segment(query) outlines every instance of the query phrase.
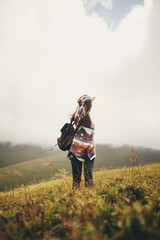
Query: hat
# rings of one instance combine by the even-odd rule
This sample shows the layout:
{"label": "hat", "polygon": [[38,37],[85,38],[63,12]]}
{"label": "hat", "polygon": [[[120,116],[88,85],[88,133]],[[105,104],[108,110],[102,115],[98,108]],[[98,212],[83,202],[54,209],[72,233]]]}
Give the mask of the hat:
{"label": "hat", "polygon": [[79,105],[82,106],[80,105],[84,104],[88,105],[89,103],[92,104],[92,103],[95,99],[95,97],[90,98],[92,97],[90,97],[86,94],[82,96],[77,100]]}

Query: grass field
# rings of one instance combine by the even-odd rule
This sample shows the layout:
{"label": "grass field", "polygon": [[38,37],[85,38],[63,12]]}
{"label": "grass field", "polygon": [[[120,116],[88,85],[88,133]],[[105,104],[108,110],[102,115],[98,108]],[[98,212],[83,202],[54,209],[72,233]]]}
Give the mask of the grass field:
{"label": "grass field", "polygon": [[[70,168],[70,162],[66,157],[63,153],[61,154],[55,154],[52,156],[46,156],[32,160],[12,165],[13,166],[3,167],[5,168],[0,168],[0,191],[6,191],[15,188],[20,187],[22,184],[25,185],[36,183],[37,183],[43,179],[48,180],[54,176],[55,176],[56,172],[53,168],[48,168],[46,164],[51,160],[54,164],[56,169]],[[61,159],[63,155],[64,155],[65,165],[63,160],[63,162],[62,163]]]}
{"label": "grass field", "polygon": [[[67,152],[60,151],[59,149],[55,149],[54,151],[50,151],[50,148],[44,149],[40,147],[36,146],[23,145],[19,145],[12,147],[9,143],[4,144],[0,143],[0,167],[0,176],[0,191],[8,191],[15,188],[25,185],[25,186],[38,183],[43,180],[49,180],[56,177],[57,171],[56,173],[55,169],[64,169],[71,174],[71,166],[70,161],[67,157]],[[150,164],[153,163],[160,162],[160,150],[149,149],[141,147],[136,147],[133,152],[129,150],[133,149],[128,146],[123,146],[115,147],[108,145],[102,145],[96,144],[96,155],[97,155],[94,167],[94,171],[98,171],[105,168],[108,169],[114,169],[123,167],[127,167],[133,164],[138,165]],[[51,160],[54,164],[55,168],[48,168],[46,164],[50,162]]]}
{"label": "grass field", "polygon": [[100,240],[104,239],[129,240],[160,240],[160,164],[153,164],[141,167],[127,168],[112,170],[105,170],[94,173],[94,182],[95,186],[92,188],[85,188],[82,181],[81,188],[73,191],[71,188],[72,181],[71,177],[64,177],[64,175],[59,179],[52,181],[44,182],[30,186],[18,188],[6,193],[0,192],[0,240],[19,240],[39,239],[48,240],[52,239],[85,240],[96,239]]}

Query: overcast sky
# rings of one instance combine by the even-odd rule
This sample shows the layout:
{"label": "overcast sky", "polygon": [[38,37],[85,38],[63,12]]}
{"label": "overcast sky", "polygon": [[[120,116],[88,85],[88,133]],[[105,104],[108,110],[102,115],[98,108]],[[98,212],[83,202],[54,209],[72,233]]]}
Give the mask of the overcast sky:
{"label": "overcast sky", "polygon": [[73,113],[77,105],[77,100],[81,95],[86,94],[97,99],[93,103],[91,115],[96,127],[95,139],[97,143],[107,143],[117,145],[125,144],[160,148],[160,29],[159,25],[160,19],[160,0],[154,0],[116,0],[17,0],[0,0],[0,141],[10,141],[14,143],[26,143],[43,144],[53,146],[60,134],[60,130],[64,123],[69,121],[69,114]]}

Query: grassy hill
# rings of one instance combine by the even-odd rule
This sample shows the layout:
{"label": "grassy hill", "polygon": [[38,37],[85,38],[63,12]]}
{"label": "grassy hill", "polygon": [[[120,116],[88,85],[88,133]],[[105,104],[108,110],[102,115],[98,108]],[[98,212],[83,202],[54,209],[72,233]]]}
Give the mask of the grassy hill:
{"label": "grassy hill", "polygon": [[[52,157],[55,155],[59,156],[59,161],[61,161],[65,166],[67,152],[62,152],[58,147],[53,151],[51,152],[49,147],[42,148],[41,146],[22,144],[12,146],[11,142],[6,143],[0,142],[0,168],[11,166],[15,164],[24,162],[29,161],[35,159],[46,157]],[[102,144],[97,144],[96,147],[97,158],[96,165],[97,170],[100,168],[105,167],[110,168],[115,168],[124,166],[128,166],[129,150],[130,146],[127,145],[114,147],[112,145]],[[139,161],[141,164],[148,163],[159,162],[160,160],[160,150],[153,149],[149,148],[139,147],[135,147],[137,153],[139,157]]]}
{"label": "grassy hill", "polygon": [[0,168],[13,165],[14,164],[23,162],[37,158],[38,158],[41,156],[43,156],[47,149],[43,148],[39,146],[25,144],[13,145],[9,142],[0,142]]}
{"label": "grassy hill", "polygon": [[94,182],[95,186],[92,188],[85,188],[82,180],[81,188],[74,191],[71,188],[71,177],[65,177],[61,174],[61,179],[41,183],[26,187],[21,187],[5,193],[0,193],[0,239],[3,240],[9,239],[22,240],[34,239],[53,240],[63,239],[68,240],[89,240],[94,239],[103,240],[129,240],[160,240],[160,234],[160,164],[145,165],[146,166],[99,171],[94,173]]}
{"label": "grassy hill", "polygon": [[[63,153],[59,154],[58,153],[48,157],[43,157],[13,165],[8,167],[0,168],[0,191],[4,191],[18,187],[22,185],[27,185],[31,184],[36,183],[43,180],[48,180],[54,177],[55,178],[56,173],[57,175],[57,170],[61,169],[61,172],[64,168],[66,169],[70,169],[70,163],[68,159],[64,156],[65,161],[65,165],[61,160],[62,154]],[[47,165],[51,160],[55,167],[48,167]]]}
{"label": "grassy hill", "polygon": [[[0,168],[0,191],[6,191],[25,184],[26,185],[38,183],[39,181],[52,179],[53,178],[57,178],[57,170],[63,171],[64,174],[68,173],[71,174],[71,166],[70,162],[67,158],[67,152],[64,152],[57,149],[52,152],[48,149],[43,149],[37,146],[19,145],[13,147],[8,143],[6,144],[0,144],[1,148],[0,152],[3,153],[0,157],[0,164],[7,167]],[[129,151],[129,146],[114,147],[107,145],[97,145],[96,149],[97,155],[94,168],[94,171],[98,171],[101,169],[112,169],[122,167],[129,166],[130,162],[131,155]],[[160,151],[156,150],[139,147],[137,147],[136,152],[139,164],[142,165],[148,163],[156,162],[160,161]],[[55,167],[47,167],[47,165],[51,160]],[[19,163],[12,164],[17,161]]]}

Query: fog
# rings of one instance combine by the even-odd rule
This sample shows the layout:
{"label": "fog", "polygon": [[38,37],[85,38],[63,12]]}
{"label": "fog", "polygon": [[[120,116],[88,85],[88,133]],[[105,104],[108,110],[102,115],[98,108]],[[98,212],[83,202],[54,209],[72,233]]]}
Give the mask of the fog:
{"label": "fog", "polygon": [[[160,34],[159,22],[160,0],[145,0],[143,6],[137,5],[123,17],[115,29],[111,29],[105,20],[96,13],[87,14],[84,2],[79,0],[60,0],[56,1],[48,0],[13,0],[2,0],[0,4],[0,119],[0,141],[10,141],[14,143],[29,143],[47,145],[54,145],[64,123],[69,121],[69,115],[74,112],[77,105],[77,100],[81,95],[86,94],[97,99],[93,103],[91,115],[96,127],[95,139],[97,143],[107,143],[115,145],[129,144],[156,148],[160,148],[159,138],[160,134],[160,80],[159,82],[160,72],[159,68],[160,58],[159,50]],[[112,1],[107,1],[105,7],[112,8]]]}

